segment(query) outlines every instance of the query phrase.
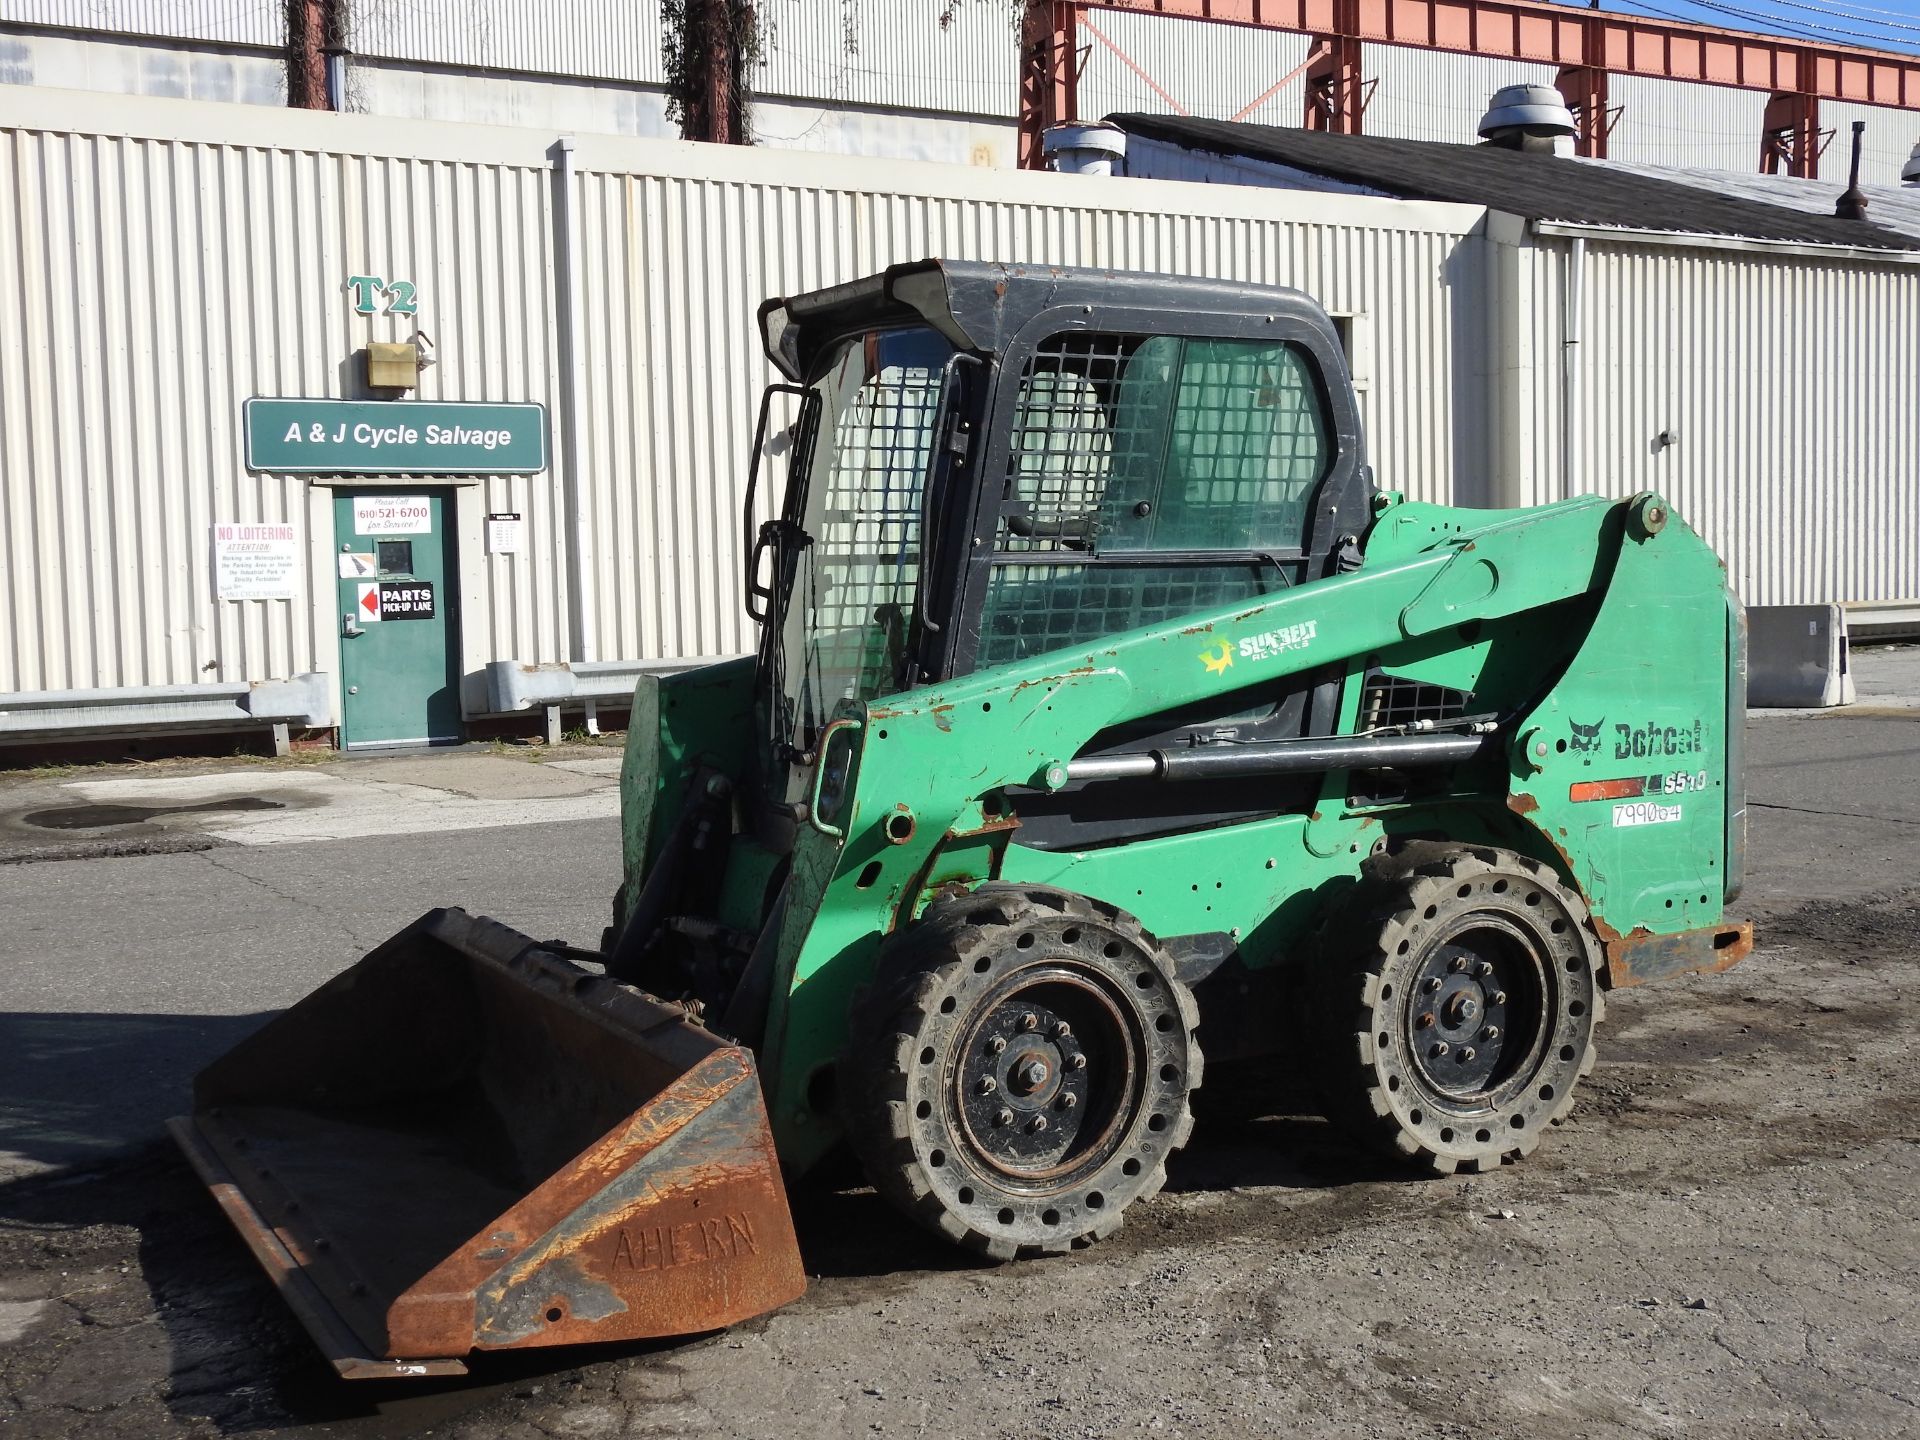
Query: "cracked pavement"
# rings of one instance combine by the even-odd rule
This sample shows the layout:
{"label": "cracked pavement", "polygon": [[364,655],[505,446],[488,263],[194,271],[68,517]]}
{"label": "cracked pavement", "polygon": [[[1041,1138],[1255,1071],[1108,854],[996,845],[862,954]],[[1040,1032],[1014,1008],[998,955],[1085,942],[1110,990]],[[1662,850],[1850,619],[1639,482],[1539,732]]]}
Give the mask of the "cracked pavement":
{"label": "cracked pavement", "polygon": [[1920,813],[1920,711],[1886,707],[1869,714],[1756,718],[1748,733],[1753,818],[1746,911],[1760,924],[1757,953],[1734,971],[1615,994],[1575,1111],[1526,1162],[1489,1175],[1413,1181],[1354,1151],[1262,1077],[1211,1069],[1192,1145],[1173,1164],[1169,1189],[1105,1244],[1058,1260],[983,1267],[922,1237],[844,1173],[801,1188],[793,1199],[812,1288],[795,1306],[719,1335],[651,1346],[480,1358],[470,1379],[421,1386],[335,1382],[184,1166],[154,1135],[197,1065],[433,903],[467,903],[540,936],[594,943],[618,862],[613,821],[0,867],[7,957],[0,983],[0,1138],[24,1177],[0,1189],[0,1440],[259,1434],[521,1440],[575,1436],[765,1435],[1583,1437],[1893,1437],[1920,1433],[1920,1081],[1913,1059],[1920,986],[1920,886],[1911,831]]}

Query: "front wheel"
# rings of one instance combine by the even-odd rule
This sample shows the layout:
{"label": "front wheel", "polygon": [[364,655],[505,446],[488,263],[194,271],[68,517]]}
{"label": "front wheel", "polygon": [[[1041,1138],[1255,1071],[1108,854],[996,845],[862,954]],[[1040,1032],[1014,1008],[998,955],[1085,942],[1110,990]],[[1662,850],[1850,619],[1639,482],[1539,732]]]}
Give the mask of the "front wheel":
{"label": "front wheel", "polygon": [[964,897],[937,902],[884,960],[871,996],[854,1016],[842,1087],[847,1135],[878,1192],[923,1226],[997,1259],[1057,1252],[1104,1237],[1118,1227],[1128,1206],[1160,1190],[1167,1156],[1184,1143],[1192,1125],[1187,1096],[1202,1080],[1196,1007],[1158,943],[1124,912],[1069,892],[1035,886],[987,885]]}
{"label": "front wheel", "polygon": [[1575,1085],[1594,1064],[1593,1033],[1604,1007],[1597,969],[1599,957],[1585,904],[1545,866],[1525,856],[1490,848],[1421,843],[1373,863],[1349,901],[1326,925],[1317,959],[1325,1046],[1320,1074],[1330,1116],[1365,1142],[1441,1174],[1489,1169],[1528,1153],[1570,1106]]}

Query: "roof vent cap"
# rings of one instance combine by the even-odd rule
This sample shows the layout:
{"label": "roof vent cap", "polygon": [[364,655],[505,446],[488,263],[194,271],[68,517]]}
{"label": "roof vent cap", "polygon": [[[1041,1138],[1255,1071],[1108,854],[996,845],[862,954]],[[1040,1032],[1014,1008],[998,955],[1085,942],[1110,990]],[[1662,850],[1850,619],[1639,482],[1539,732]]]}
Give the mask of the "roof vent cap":
{"label": "roof vent cap", "polygon": [[1572,155],[1576,126],[1572,113],[1560,92],[1550,85],[1520,84],[1501,88],[1493,96],[1488,110],[1478,128],[1478,135],[1490,145],[1533,153]]}
{"label": "roof vent cap", "polygon": [[1901,179],[1904,185],[1920,186],[1920,143],[1916,143],[1910,155],[1901,172]]}
{"label": "roof vent cap", "polygon": [[1068,122],[1048,127],[1042,134],[1042,152],[1050,168],[1061,173],[1108,176],[1125,160],[1128,134],[1117,126],[1105,123],[1082,123]]}

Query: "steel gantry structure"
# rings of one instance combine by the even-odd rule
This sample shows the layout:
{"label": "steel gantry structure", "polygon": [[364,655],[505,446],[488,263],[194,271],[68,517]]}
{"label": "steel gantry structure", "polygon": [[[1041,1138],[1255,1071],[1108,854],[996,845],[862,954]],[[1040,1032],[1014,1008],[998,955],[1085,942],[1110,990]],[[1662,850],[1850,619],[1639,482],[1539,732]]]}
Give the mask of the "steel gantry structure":
{"label": "steel gantry structure", "polygon": [[1304,76],[1303,122],[1306,128],[1359,134],[1369,88],[1362,71],[1363,45],[1378,43],[1557,65],[1557,85],[1575,115],[1577,154],[1604,159],[1612,116],[1608,80],[1615,74],[1726,86],[1769,94],[1759,142],[1759,168],[1815,178],[1821,144],[1821,99],[1920,110],[1920,57],[1526,0],[1037,0],[1026,9],[1021,38],[1020,161],[1025,168],[1042,168],[1041,134],[1051,124],[1076,118],[1083,29],[1095,31],[1088,12],[1125,11],[1306,34],[1312,41],[1307,59],[1240,114],[1239,119],[1294,79]]}

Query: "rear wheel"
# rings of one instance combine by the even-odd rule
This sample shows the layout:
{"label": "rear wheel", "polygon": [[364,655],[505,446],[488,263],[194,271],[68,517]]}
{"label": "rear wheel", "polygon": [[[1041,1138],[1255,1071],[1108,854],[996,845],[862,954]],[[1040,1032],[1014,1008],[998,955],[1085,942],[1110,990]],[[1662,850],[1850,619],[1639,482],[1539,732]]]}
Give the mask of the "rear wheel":
{"label": "rear wheel", "polygon": [[957,1242],[999,1259],[1060,1251],[1104,1237],[1118,1227],[1127,1206],[1160,1190],[1167,1156],[1185,1142],[1192,1125],[1187,1096],[1202,1079],[1195,1004],[1156,941],[1123,911],[1050,887],[989,886],[935,905],[883,961],[871,996],[855,1014],[843,1087],[847,1134],[877,1190],[914,1220]]}
{"label": "rear wheel", "polygon": [[1528,1153],[1570,1106],[1575,1085],[1594,1065],[1593,1032],[1604,1006],[1597,976],[1598,955],[1585,905],[1544,864],[1504,850],[1424,843],[1371,863],[1361,885],[1322,932],[1319,983],[1326,1046],[1320,1071],[1330,1116],[1367,1143],[1439,1173],[1490,1169]]}

